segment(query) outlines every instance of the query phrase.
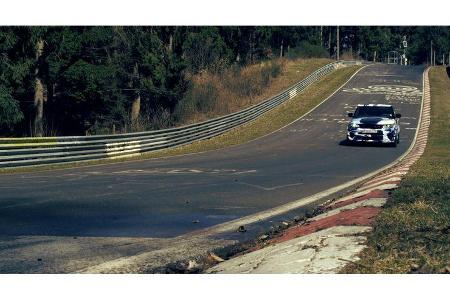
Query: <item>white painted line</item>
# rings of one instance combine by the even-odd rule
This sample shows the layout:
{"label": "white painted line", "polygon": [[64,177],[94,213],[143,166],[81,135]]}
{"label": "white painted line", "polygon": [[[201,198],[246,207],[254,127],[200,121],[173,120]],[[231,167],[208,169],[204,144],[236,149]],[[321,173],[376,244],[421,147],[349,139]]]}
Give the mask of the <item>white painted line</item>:
{"label": "white painted line", "polygon": [[280,185],[271,187],[265,187],[260,185],[252,184],[240,181],[238,181],[237,184],[244,185],[267,191],[272,191],[281,188],[295,186],[301,185],[305,184],[303,182],[288,184],[284,185]]}

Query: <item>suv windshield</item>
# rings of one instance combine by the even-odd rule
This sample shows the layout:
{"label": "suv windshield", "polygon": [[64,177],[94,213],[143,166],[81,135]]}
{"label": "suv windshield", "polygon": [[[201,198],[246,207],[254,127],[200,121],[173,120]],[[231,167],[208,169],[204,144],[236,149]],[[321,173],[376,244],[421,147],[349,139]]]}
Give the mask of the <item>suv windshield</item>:
{"label": "suv windshield", "polygon": [[393,118],[395,117],[393,108],[390,106],[391,107],[381,106],[361,106],[356,108],[356,110],[354,114],[354,118],[373,117],[378,117]]}

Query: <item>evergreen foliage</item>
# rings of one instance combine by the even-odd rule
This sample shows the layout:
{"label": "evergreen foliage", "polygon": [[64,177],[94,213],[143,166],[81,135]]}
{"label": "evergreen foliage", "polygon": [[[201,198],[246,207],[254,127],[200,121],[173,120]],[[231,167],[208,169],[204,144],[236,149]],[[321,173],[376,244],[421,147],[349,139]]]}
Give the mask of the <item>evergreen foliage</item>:
{"label": "evergreen foliage", "polygon": [[[170,26],[96,27],[23,27],[17,27],[0,27],[0,136],[28,136],[36,133],[36,97],[44,101],[42,123],[42,135],[96,134],[160,128],[174,125],[178,120],[176,115],[181,103],[189,103],[201,110],[208,110],[212,103],[207,103],[206,98],[214,96],[214,91],[206,85],[200,98],[190,90],[193,76],[206,70],[219,74],[232,67],[236,68],[263,60],[281,57],[293,58],[302,57],[336,57],[336,27],[326,26],[279,27],[275,26],[177,27]],[[408,42],[408,56],[411,63],[420,64],[429,62],[431,42],[436,52],[436,60],[439,64],[443,53],[447,60],[450,49],[450,31],[448,27],[370,27],[346,26],[340,28],[340,51],[362,59],[384,61],[388,51],[395,50],[402,52],[401,44],[405,35]],[[37,95],[36,89],[41,85],[44,91]],[[137,120],[133,119],[132,113],[137,114]]]}

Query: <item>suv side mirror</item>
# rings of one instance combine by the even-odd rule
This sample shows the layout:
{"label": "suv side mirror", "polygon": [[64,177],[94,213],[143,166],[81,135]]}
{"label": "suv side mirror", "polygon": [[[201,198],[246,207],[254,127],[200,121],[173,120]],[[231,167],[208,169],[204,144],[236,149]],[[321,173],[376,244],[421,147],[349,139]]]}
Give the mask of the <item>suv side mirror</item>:
{"label": "suv side mirror", "polygon": [[348,117],[353,117],[355,115],[352,113],[348,113]]}
{"label": "suv side mirror", "polygon": [[401,118],[401,114],[395,114],[395,118]]}

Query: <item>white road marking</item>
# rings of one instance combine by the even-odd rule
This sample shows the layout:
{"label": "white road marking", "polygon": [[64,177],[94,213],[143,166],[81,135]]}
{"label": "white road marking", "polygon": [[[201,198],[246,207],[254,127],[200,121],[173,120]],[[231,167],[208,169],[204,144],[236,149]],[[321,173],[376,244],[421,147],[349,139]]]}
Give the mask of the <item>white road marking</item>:
{"label": "white road marking", "polygon": [[281,185],[270,187],[266,187],[259,185],[242,182],[236,182],[239,184],[253,187],[267,191],[271,191],[282,188],[286,187],[295,186],[301,185],[305,183],[302,182],[296,183],[291,184]]}
{"label": "white road marking", "polygon": [[[156,174],[154,175],[163,174],[176,174],[174,175],[181,174],[214,174],[235,175],[253,173],[257,172],[257,170],[247,170],[225,169],[196,169],[192,168],[192,169],[188,168],[170,169],[161,169],[155,168],[157,169],[150,169],[144,170],[136,169],[120,171],[113,172],[111,175],[117,175],[115,174],[124,175],[145,175],[150,174],[148,175]],[[109,174],[104,174],[107,175]]]}
{"label": "white road marking", "polygon": [[234,173],[235,175],[244,174],[251,173],[255,173],[258,171],[254,170],[249,170],[247,171],[242,171]]}
{"label": "white road marking", "polygon": [[410,104],[410,103],[415,104],[421,100],[422,95],[422,91],[417,88],[413,86],[399,85],[371,85],[366,88],[361,87],[359,88],[353,88],[343,89],[344,92],[354,93],[361,94],[376,94],[385,95],[385,99],[388,103],[394,101],[400,101],[401,103]]}

